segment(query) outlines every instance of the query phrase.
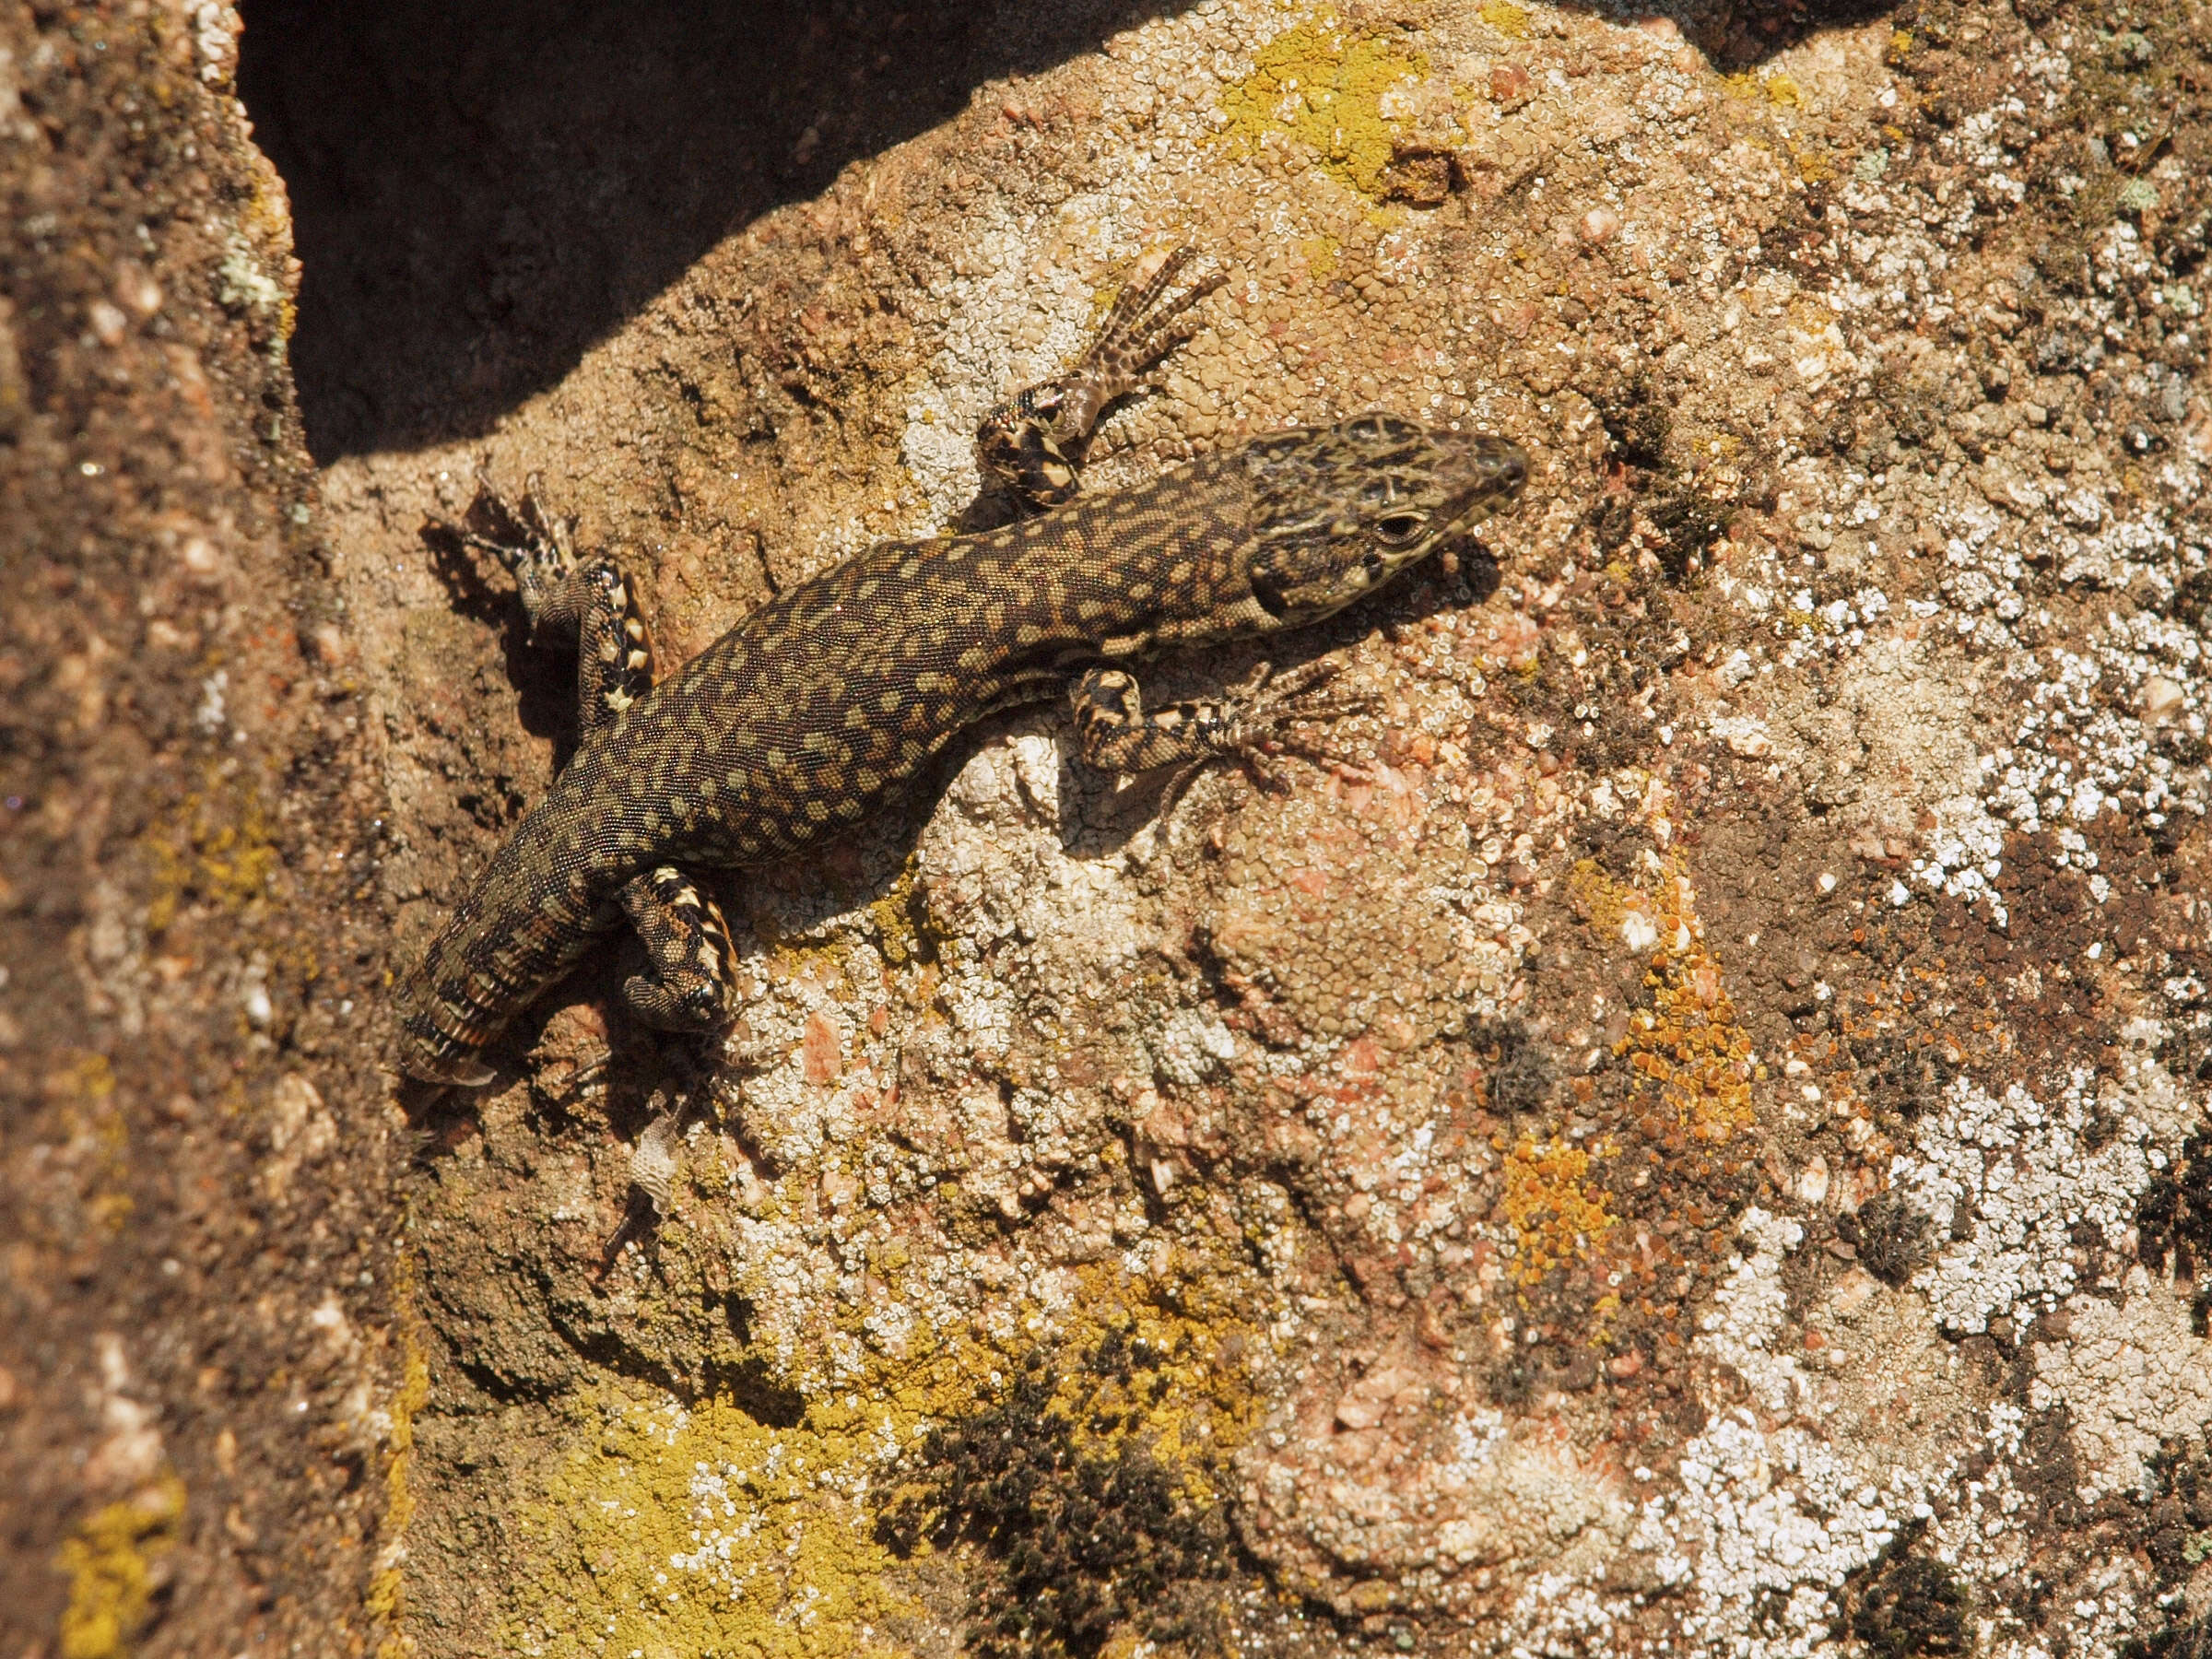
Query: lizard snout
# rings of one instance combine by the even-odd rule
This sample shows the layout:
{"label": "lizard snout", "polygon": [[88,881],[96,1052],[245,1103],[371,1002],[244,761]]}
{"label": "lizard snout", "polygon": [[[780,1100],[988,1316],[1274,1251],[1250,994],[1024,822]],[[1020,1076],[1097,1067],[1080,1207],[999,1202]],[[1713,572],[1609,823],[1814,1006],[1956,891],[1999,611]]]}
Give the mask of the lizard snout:
{"label": "lizard snout", "polygon": [[1458,453],[1447,473],[1451,521],[1459,528],[1471,528],[1511,505],[1523,491],[1530,465],[1526,451],[1511,440],[1492,434],[1475,434],[1462,438],[1454,434],[1453,446]]}

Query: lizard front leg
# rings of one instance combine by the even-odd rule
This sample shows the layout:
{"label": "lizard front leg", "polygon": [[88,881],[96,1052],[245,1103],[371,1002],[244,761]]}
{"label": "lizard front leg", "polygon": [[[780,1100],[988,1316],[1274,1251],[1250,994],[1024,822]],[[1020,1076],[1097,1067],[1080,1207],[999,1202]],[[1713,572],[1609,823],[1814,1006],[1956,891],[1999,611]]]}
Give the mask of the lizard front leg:
{"label": "lizard front leg", "polygon": [[1192,336],[1196,325],[1184,320],[1190,310],[1226,280],[1219,270],[1203,275],[1180,295],[1162,300],[1194,255],[1184,247],[1148,253],[1137,265],[1083,356],[1063,375],[1026,388],[990,411],[977,430],[978,452],[985,466],[1006,484],[1022,506],[1035,512],[1063,504],[1078,493],[1085,451],[1099,419],[1112,402],[1140,387],[1144,372]]}
{"label": "lizard front leg", "polygon": [[496,556],[512,572],[529,624],[531,643],[546,649],[573,648],[577,656],[578,719],[581,732],[587,735],[606,724],[652,688],[656,673],[653,645],[631,585],[616,561],[604,555],[580,555],[573,545],[574,519],[549,516],[539,503],[535,475],[531,477],[518,511],[488,490],[479,496],[477,510],[492,527],[489,535],[458,528],[465,542]]}
{"label": "lizard front leg", "polygon": [[[1333,719],[1371,708],[1375,700],[1363,695],[1319,695],[1338,675],[1337,665],[1324,660],[1277,679],[1266,663],[1222,700],[1188,700],[1147,712],[1135,678],[1124,670],[1099,665],[1087,671],[1071,689],[1079,751],[1086,764],[1101,771],[1127,775],[1171,765],[1232,758],[1255,766],[1277,728],[1294,722]],[[1280,746],[1308,758],[1321,758],[1320,751],[1295,746]]]}
{"label": "lizard front leg", "polygon": [[1234,753],[1244,737],[1239,711],[1232,702],[1195,699],[1146,711],[1137,681],[1124,670],[1096,666],[1083,675],[1070,692],[1079,750],[1085,764],[1102,771],[1127,775]]}

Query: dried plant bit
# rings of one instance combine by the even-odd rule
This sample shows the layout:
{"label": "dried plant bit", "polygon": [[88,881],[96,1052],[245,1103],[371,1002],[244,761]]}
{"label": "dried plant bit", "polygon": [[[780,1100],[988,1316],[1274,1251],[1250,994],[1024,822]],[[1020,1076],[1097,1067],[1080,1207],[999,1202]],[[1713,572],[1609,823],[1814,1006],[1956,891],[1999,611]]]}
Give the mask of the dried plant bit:
{"label": "dried plant bit", "polygon": [[682,1112],[664,1109],[645,1126],[631,1154],[629,1175],[631,1182],[652,1201],[656,1216],[665,1219],[680,1164]]}
{"label": "dried plant bit", "polygon": [[682,1132],[689,1114],[688,1106],[668,1107],[665,1093],[653,1097],[660,1108],[640,1135],[629,1159],[629,1182],[623,1220],[604,1247],[593,1284],[601,1285],[624,1249],[631,1241],[651,1239],[668,1214],[677,1177],[680,1173]]}

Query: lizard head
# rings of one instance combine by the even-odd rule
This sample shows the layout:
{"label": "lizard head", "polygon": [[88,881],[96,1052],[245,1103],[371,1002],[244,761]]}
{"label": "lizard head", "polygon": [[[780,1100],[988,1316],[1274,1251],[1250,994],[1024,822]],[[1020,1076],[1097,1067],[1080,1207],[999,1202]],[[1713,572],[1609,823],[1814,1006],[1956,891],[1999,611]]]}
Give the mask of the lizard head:
{"label": "lizard head", "polygon": [[1399,417],[1370,412],[1325,428],[1279,433],[1257,440],[1243,452],[1253,490],[1254,548],[1248,571],[1253,596],[1280,627],[1293,627],[1329,616],[1453,541],[1515,500],[1526,477],[1527,457],[1520,446],[1498,436],[1441,431]]}

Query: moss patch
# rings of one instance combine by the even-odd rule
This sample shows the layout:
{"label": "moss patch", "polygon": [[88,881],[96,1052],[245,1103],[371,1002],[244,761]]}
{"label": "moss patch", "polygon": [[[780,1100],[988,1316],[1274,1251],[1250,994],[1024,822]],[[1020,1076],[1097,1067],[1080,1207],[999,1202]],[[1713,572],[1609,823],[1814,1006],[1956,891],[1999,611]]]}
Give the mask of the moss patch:
{"label": "moss patch", "polygon": [[1332,14],[1325,14],[1280,33],[1257,53],[1253,73],[1223,93],[1220,108],[1227,120],[1223,136],[1256,151],[1273,135],[1290,139],[1316,152],[1325,171],[1361,194],[1379,201],[1394,149],[1405,134],[1403,124],[1382,113],[1382,100],[1395,86],[1430,75],[1429,58],[1384,34],[1349,30]]}
{"label": "moss patch", "polygon": [[903,1483],[881,1531],[903,1556],[955,1548],[971,1568],[971,1648],[994,1659],[1034,1653],[1075,1655],[1166,1645],[1188,1653],[1227,1650],[1232,1600],[1251,1578],[1235,1547],[1227,1508],[1231,1461],[1259,1426],[1263,1406],[1250,1371],[1261,1335],[1226,1285],[1184,1280],[1167,1297],[1130,1297],[1131,1286],[1102,1271],[1087,1286],[1083,1304],[1109,1309],[1085,1330],[1024,1357],[1006,1383],[994,1376],[975,1409],[935,1430],[902,1463]]}

